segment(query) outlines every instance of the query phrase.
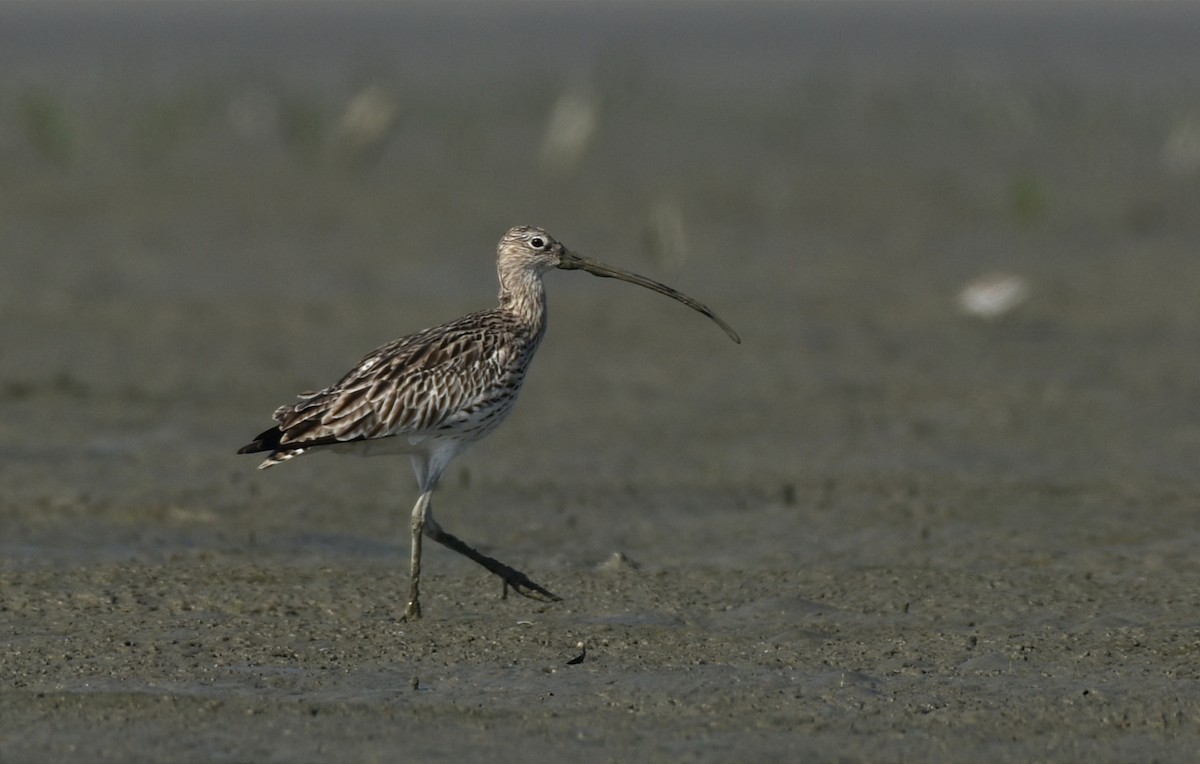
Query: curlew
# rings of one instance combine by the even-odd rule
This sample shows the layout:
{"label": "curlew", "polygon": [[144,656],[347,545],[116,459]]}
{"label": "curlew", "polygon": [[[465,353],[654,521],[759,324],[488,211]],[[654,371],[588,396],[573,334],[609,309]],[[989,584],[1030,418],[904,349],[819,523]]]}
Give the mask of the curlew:
{"label": "curlew", "polygon": [[420,617],[419,591],[423,535],[464,555],[502,579],[505,596],[509,588],[525,596],[545,600],[561,599],[521,572],[479,552],[443,529],[432,516],[431,497],[444,471],[458,454],[496,429],[511,410],[546,327],[546,301],[542,275],[553,269],[582,270],[597,276],[620,279],[666,295],[708,316],[739,344],[738,334],[705,305],[659,282],[577,255],[539,228],[520,226],[509,230],[498,243],[499,306],[397,339],[372,351],[336,383],[317,392],[301,393],[297,402],[281,406],[272,415],[277,425],[263,432],[237,453],[270,452],[259,468],[271,467],[315,449],[368,454],[410,454],[420,491],[411,515],[411,558],[409,596],[404,619],[412,620]]}

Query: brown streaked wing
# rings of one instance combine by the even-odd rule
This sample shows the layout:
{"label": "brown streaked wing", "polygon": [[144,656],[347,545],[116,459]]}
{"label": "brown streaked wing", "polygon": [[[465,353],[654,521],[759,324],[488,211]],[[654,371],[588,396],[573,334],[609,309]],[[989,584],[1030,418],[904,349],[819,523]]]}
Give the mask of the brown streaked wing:
{"label": "brown streaked wing", "polygon": [[518,329],[511,318],[498,311],[483,311],[451,323],[410,335],[376,349],[335,384],[275,412],[282,434],[280,446],[292,448],[430,431],[473,402],[494,396],[496,389],[504,386],[512,364],[519,356]]}

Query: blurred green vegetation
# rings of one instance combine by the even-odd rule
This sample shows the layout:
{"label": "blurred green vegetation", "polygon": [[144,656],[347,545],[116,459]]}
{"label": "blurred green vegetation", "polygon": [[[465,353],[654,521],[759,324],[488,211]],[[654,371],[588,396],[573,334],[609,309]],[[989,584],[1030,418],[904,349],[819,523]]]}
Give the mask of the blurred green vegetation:
{"label": "blurred green vegetation", "polygon": [[[1136,70],[1106,55],[1107,38],[1036,66],[973,29],[990,48],[876,49],[869,42],[882,21],[856,20],[837,44],[811,51],[786,40],[783,30],[804,31],[806,19],[843,13],[831,7],[760,6],[734,23],[716,3],[696,40],[666,23],[677,12],[613,8],[606,25],[574,27],[567,11],[545,22],[567,29],[541,56],[497,42],[492,26],[524,30],[521,7],[457,17],[452,9],[355,6],[366,21],[325,48],[312,42],[343,23],[331,6],[255,6],[244,38],[234,38],[236,14],[201,13],[170,29],[176,38],[144,37],[141,53],[94,48],[31,49],[0,71],[0,200],[9,221],[69,223],[103,218],[126,241],[151,231],[276,225],[327,230],[357,229],[382,242],[402,234],[428,246],[444,227],[465,242],[493,236],[516,221],[569,222],[581,233],[643,243],[643,255],[678,270],[693,253],[837,234],[900,258],[939,248],[954,237],[1097,234],[1192,237],[1200,232],[1200,79],[1177,67],[1178,55],[1143,42]],[[645,12],[670,32],[659,42],[605,35],[624,15]],[[111,43],[141,22],[143,9],[121,5],[128,19],[110,32]],[[713,52],[704,35],[719,41],[742,25],[756,33]],[[408,40],[391,59],[391,34]],[[581,39],[588,54],[564,56]],[[0,18],[11,30],[11,7]],[[60,24],[76,23],[64,9]]]}
{"label": "blurred green vegetation", "polygon": [[58,96],[41,90],[32,89],[23,93],[17,105],[21,125],[24,129],[24,136],[29,146],[40,158],[56,164],[68,164],[74,157],[77,146],[77,138],[71,117]]}
{"label": "blurred green vegetation", "polygon": [[291,198],[296,183],[315,182],[346,192],[383,193],[408,202],[417,196],[450,206],[549,208],[559,213],[584,205],[598,213],[653,218],[655,206],[668,197],[689,220],[753,221],[787,227],[887,226],[924,221],[953,229],[986,224],[1122,225],[1141,233],[1167,226],[1192,226],[1200,199],[1196,169],[1163,144],[1190,146],[1176,93],[1156,98],[1130,91],[1077,89],[1065,100],[1062,82],[1012,81],[997,89],[958,74],[880,77],[856,72],[798,74],[775,85],[713,97],[678,89],[667,98],[653,72],[624,72],[618,89],[599,79],[588,86],[595,94],[580,145],[568,144],[569,163],[547,169],[544,152],[555,108],[574,86],[512,82],[485,96],[465,83],[457,93],[394,78],[307,89],[276,71],[249,79],[203,73],[155,90],[133,77],[105,83],[105,92],[83,92],[72,82],[6,85],[16,96],[0,97],[0,125],[16,126],[0,144],[0,187],[16,199],[61,187],[69,193],[121,194],[120,185],[148,194],[240,193],[230,187],[254,186],[249,199]]}
{"label": "blurred green vegetation", "polygon": [[1045,211],[1045,203],[1043,187],[1035,176],[1031,174],[1018,176],[1012,183],[1011,200],[1011,205],[1014,216],[1020,221],[1031,223],[1041,218]]}

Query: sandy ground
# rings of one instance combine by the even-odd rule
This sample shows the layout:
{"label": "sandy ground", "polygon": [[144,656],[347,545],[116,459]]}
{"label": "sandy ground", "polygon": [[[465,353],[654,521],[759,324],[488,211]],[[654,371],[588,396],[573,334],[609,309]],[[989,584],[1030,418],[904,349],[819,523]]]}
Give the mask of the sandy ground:
{"label": "sandy ground", "polygon": [[[967,761],[1192,761],[1200,741],[1200,538],[1196,468],[1200,452],[1200,257],[1200,50],[1186,40],[1200,13],[1187,5],[753,6],[606,6],[603,13],[560,6],[243,6],[108,7],[0,5],[0,322],[0,761]],[[512,223],[540,223],[583,253],[657,277],[707,301],[743,334],[738,347],[702,318],[649,292],[576,273],[550,274],[551,326],[515,413],[500,431],[453,466],[434,500],[443,525],[563,596],[561,604],[500,597],[500,583],[446,549],[427,547],[423,620],[401,622],[413,480],[406,461],[312,455],[264,473],[235,453],[293,393],[327,384],[376,344],[492,302],[494,241]],[[962,315],[958,290],[990,270],[1023,278],[1029,299],[993,321]],[[546,158],[549,116],[565,97],[593,110],[595,131],[578,148]],[[350,104],[365,92],[365,111],[393,119],[366,144],[348,137]],[[544,48],[509,47],[534,25],[546,12]]]}

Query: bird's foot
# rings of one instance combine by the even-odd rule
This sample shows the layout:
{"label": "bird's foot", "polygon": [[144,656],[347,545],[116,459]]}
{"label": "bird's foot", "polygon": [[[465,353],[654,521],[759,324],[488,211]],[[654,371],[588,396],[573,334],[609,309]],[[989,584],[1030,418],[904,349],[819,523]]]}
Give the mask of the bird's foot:
{"label": "bird's foot", "polygon": [[518,594],[528,598],[546,602],[561,601],[562,598],[529,579],[525,574],[509,567],[505,572],[500,574],[503,582],[502,599],[505,599],[510,588]]}
{"label": "bird's foot", "polygon": [[510,587],[521,596],[546,602],[559,601],[563,599],[530,579],[525,574],[495,559],[482,554],[454,536],[437,527],[431,529],[428,525],[425,532],[438,542],[457,552],[466,556],[503,580],[502,598],[506,598]]}
{"label": "bird's foot", "polygon": [[414,599],[409,601],[405,610],[402,620],[406,622],[414,622],[420,619],[421,615],[421,608],[418,600]]}

